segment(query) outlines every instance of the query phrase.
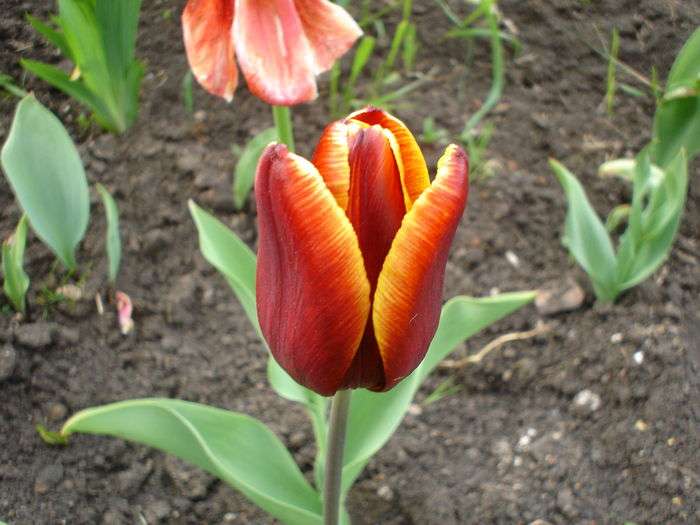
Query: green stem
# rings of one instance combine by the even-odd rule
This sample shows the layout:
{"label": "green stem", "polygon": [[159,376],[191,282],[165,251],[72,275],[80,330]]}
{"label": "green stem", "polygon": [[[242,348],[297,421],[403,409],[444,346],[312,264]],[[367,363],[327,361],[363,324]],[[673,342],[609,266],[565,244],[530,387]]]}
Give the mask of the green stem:
{"label": "green stem", "polygon": [[351,390],[339,390],[333,399],[330,417],[329,430],[326,453],[326,460],[323,499],[324,525],[338,525],[339,520],[343,457],[345,443],[347,419],[351,395]]}
{"label": "green stem", "polygon": [[294,142],[293,127],[290,108],[286,106],[272,106],[273,117],[278,136],[278,140],[287,146],[292,153],[295,149]]}

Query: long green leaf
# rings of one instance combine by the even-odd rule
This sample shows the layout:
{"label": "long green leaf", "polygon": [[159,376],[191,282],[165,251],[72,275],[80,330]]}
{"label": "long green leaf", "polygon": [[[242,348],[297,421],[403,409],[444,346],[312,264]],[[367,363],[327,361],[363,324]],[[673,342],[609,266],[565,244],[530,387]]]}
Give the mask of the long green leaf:
{"label": "long green leaf", "polygon": [[66,58],[73,61],[73,57],[72,52],[65,39],[64,35],[47,24],[44,23],[38,19],[30,15],[27,15],[27,20],[31,26],[52,44],[57,47]]}
{"label": "long green leaf", "polygon": [[461,343],[476,333],[535,299],[535,292],[517,292],[482,298],[475,298],[464,296],[455,297],[446,303],[442,310],[438,328],[424,360],[418,369],[387,393],[376,393],[365,390],[357,390],[352,394],[344,459],[343,482],[343,489],[347,491],[369,460],[389,439],[401,422],[416,392],[425,379],[435,367]]}
{"label": "long green leaf", "polygon": [[[683,213],[687,190],[688,177],[687,170],[687,159],[683,149],[666,168],[661,184],[654,191],[647,207],[643,213],[647,216],[640,222],[644,227],[639,234],[639,238],[634,250],[623,250],[622,245],[618,255],[620,269],[624,267],[627,271],[619,276],[621,290],[632,287],[648,278],[663,262],[669,255]],[[625,237],[621,242],[623,246],[627,241],[627,236],[632,232],[626,232]]]}
{"label": "long green leaf", "polygon": [[27,217],[25,213],[21,218],[13,235],[2,243],[2,264],[4,280],[3,288],[6,295],[16,310],[24,314],[26,306],[25,301],[26,293],[29,287],[30,281],[28,276],[24,270],[23,263],[27,232]]}
{"label": "long green leaf", "polygon": [[666,91],[668,93],[672,92],[679,88],[693,86],[700,80],[700,27],[698,27],[686,42],[678,54],[669,74],[667,82]]}
{"label": "long green leaf", "polygon": [[105,210],[106,222],[106,248],[109,264],[109,271],[108,273],[110,282],[114,285],[117,277],[121,258],[121,243],[119,229],[119,212],[116,202],[106,188],[102,184],[97,184],[96,186]]}
{"label": "long green leaf", "polygon": [[248,317],[258,333],[260,333],[257,318],[255,286],[256,258],[252,251],[227,227],[217,219],[190,200],[189,204],[190,212],[196,225],[199,235],[200,250],[205,259],[224,275],[244,309]]}
{"label": "long green leaf", "polygon": [[550,165],[565,192],[568,204],[565,226],[565,242],[571,253],[588,274],[594,285],[597,294],[601,300],[613,300],[619,291],[615,289],[616,260],[612,243],[603,223],[591,205],[582,186],[573,174],[557,161],[552,159]]}
{"label": "long green leaf", "polygon": [[76,270],[75,249],[85,233],[89,217],[89,195],[86,177],[78,151],[61,122],[32,95],[28,95],[18,105],[9,135],[0,155],[0,159],[7,178],[34,231],[54,252],[69,270]]}
{"label": "long green leaf", "polygon": [[654,162],[663,169],[672,161],[681,149],[686,149],[690,161],[700,152],[700,95],[692,96],[663,101],[656,111],[654,125]]}
{"label": "long green leaf", "polygon": [[94,3],[80,0],[58,0],[59,15],[58,19],[66,41],[72,52],[75,63],[80,69],[82,80],[90,91],[101,96],[106,100],[112,99],[108,105],[112,110],[114,101],[107,58],[96,15]]}
{"label": "long green leaf", "polygon": [[237,209],[241,209],[244,205],[253,185],[258,161],[265,147],[271,142],[278,140],[278,133],[275,127],[265,129],[247,142],[236,164],[234,175],[233,192],[234,205]]}
{"label": "long green leaf", "polygon": [[656,111],[654,122],[654,162],[664,169],[676,156],[681,148],[685,148],[689,163],[700,151],[700,28],[698,28],[686,42],[676,58],[669,74],[665,95]]}
{"label": "long green leaf", "polygon": [[120,121],[124,121],[124,130],[135,121],[138,111],[138,99],[141,79],[143,75],[143,65],[134,59],[134,54],[140,9],[142,0],[133,0],[107,1],[102,0],[96,3],[95,15],[103,43],[113,91],[117,102],[117,109],[120,113]]}
{"label": "long green leaf", "polygon": [[140,9],[142,0],[128,0],[110,1],[98,0],[95,7],[95,16],[101,36],[107,60],[107,64],[111,71],[112,78],[124,79],[134,60],[134,54]]}
{"label": "long green leaf", "polygon": [[500,33],[498,26],[498,17],[490,8],[492,1],[486,0],[481,4],[488,4],[489,9],[486,15],[489,27],[490,36],[492,71],[492,81],[490,89],[486,99],[478,111],[474,113],[465,125],[460,137],[463,142],[467,142],[472,131],[486,115],[490,110],[496,106],[502,95],[503,89],[505,82],[505,71],[503,49]]}
{"label": "long green leaf", "polygon": [[90,109],[92,111],[99,116],[100,120],[109,119],[109,112],[100,99],[99,99],[80,82],[71,80],[69,76],[63,71],[53,66],[36,61],[27,59],[23,59],[19,62],[25,69],[62,91]]}
{"label": "long green leaf", "polygon": [[185,401],[155,398],[125,401],[83,410],[69,419],[61,431],[66,436],[76,432],[114,436],[154,447],[188,461],[225,481],[273,516],[291,525],[312,525],[321,523],[321,502],[318,494],[308,483],[279,439],[260,421],[245,415]]}

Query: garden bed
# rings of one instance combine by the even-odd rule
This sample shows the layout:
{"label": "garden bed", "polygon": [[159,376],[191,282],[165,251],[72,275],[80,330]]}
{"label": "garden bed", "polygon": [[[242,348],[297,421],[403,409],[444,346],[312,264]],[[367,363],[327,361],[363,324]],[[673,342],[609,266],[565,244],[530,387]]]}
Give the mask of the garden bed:
{"label": "garden bed", "polygon": [[[231,199],[232,143],[241,144],[271,124],[270,109],[241,87],[231,105],[195,89],[195,115],[188,114],[181,100],[181,81],[187,70],[179,22],[183,2],[144,2],[138,52],[146,63],[140,119],[126,135],[117,137],[79,127],[77,105],[32,77],[25,85],[65,121],[79,145],[90,181],[106,184],[120,205],[124,260],[118,286],[134,300],[136,331],[121,336],[112,304],[99,316],[92,297],[107,289],[103,209],[94,194],[89,232],[78,256],[84,271],[83,300],[52,302],[61,277],[48,250],[34,239],[26,250],[31,283],[29,318],[18,322],[6,309],[0,320],[0,365],[15,359],[14,371],[0,381],[0,519],[12,525],[40,523],[111,524],[151,523],[273,523],[268,517],[223,483],[160,452],[114,439],[75,435],[65,448],[43,444],[33,427],[39,423],[57,429],[69,414],[92,405],[136,397],[167,396],[210,404],[258,416],[284,440],[306,473],[313,469],[313,433],[301,408],[278,398],[266,383],[264,350],[247,318],[220,275],[202,258],[186,203],[190,197],[228,224],[253,248],[256,241],[255,206],[236,212]],[[372,461],[351,492],[349,502],[354,523],[363,524],[549,523],[691,523],[700,521],[700,195],[697,162],[691,167],[688,200],[678,239],[667,263],[643,284],[622,296],[615,306],[595,306],[590,289],[583,305],[574,311],[544,318],[530,305],[473,338],[456,356],[474,352],[502,333],[533,329],[540,321],[547,326],[539,336],[502,345],[477,364],[437,371],[424,387],[396,435]],[[593,50],[608,42],[613,26],[621,31],[620,59],[647,76],[654,65],[663,79],[681,45],[700,22],[700,8],[687,1],[503,1],[498,4],[525,47],[517,57],[508,52],[506,92],[489,119],[496,127],[487,155],[494,176],[476,181],[447,266],[445,297],[537,288],[571,279],[588,286],[560,243],[566,205],[563,193],[546,162],[556,157],[580,177],[601,214],[630,198],[625,184],[596,178],[601,161],[634,154],[649,140],[654,99],[618,94],[613,116],[605,113],[606,60]],[[399,101],[392,110],[418,134],[426,117],[431,117],[454,138],[483,100],[490,83],[489,53],[484,41],[468,69],[460,42],[440,39],[451,24],[433,2],[414,2],[420,45],[416,70],[434,69],[435,80]],[[47,17],[47,6],[8,0],[0,26],[0,69],[20,79],[19,57],[59,61],[24,21],[25,12]],[[324,78],[319,102],[293,109],[298,151],[308,157],[327,120]],[[21,215],[4,177],[0,182],[0,233],[6,238]],[[1,140],[6,138],[16,99],[0,100]],[[455,389],[437,401],[425,403],[426,396],[450,377]],[[425,146],[431,172],[443,146]]]}

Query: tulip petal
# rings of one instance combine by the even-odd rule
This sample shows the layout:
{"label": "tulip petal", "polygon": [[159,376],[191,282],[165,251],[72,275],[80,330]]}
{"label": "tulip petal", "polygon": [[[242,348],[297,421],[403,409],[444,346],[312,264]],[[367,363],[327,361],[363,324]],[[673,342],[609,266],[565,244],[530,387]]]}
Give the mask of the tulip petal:
{"label": "tulip petal", "polygon": [[306,36],[314,54],[317,74],[330,69],[336,60],[352,47],[354,43],[362,34],[362,30],[344,8],[326,0],[294,0]]}
{"label": "tulip petal", "polygon": [[273,105],[292,105],[313,100],[317,95],[315,75],[315,59],[309,42],[305,35],[300,17],[292,0],[235,0],[236,12],[233,24],[233,39],[240,66],[251,92],[266,102]]}
{"label": "tulip petal", "polygon": [[385,132],[380,126],[373,126],[357,132],[350,140],[348,160],[350,168],[350,178],[348,204],[346,212],[354,228],[364,260],[364,265],[370,285],[373,291],[385,259],[406,212],[397,164]]}
{"label": "tulip petal", "polygon": [[370,311],[370,291],[357,238],[350,222],[327,188],[315,167],[309,162],[289,152],[285,146],[274,144],[267,147],[261,158],[256,177],[256,194],[259,230],[258,264],[256,280],[257,308],[261,329],[275,359],[296,381],[322,395],[331,395],[341,387],[343,379],[353,360],[364,331]]}
{"label": "tulip petal", "polygon": [[400,173],[406,209],[410,210],[413,204],[426,188],[430,186],[430,180],[425,160],[419,146],[410,131],[403,122],[380,109],[369,107],[349,115],[346,119],[360,121],[372,125],[379,125],[389,130],[395,138],[396,143],[391,145],[394,149]]}
{"label": "tulip petal", "polygon": [[451,144],[439,162],[437,175],[431,186],[423,192],[406,215],[387,256],[377,284],[373,306],[373,325],[384,367],[386,382],[383,389],[388,390],[414,370],[423,359],[437,327],[440,312],[444,271],[451,242],[465,206],[468,190],[468,160],[462,149]]}
{"label": "tulip petal", "polygon": [[349,151],[348,142],[348,126],[342,121],[336,121],[326,127],[320,138],[312,158],[312,162],[318,170],[326,185],[333,195],[337,203],[344,211],[347,207],[350,182],[350,168],[348,160]]}
{"label": "tulip petal", "polygon": [[189,0],[182,14],[183,36],[188,60],[191,69],[198,82],[208,91],[231,102],[237,84],[237,71],[231,34],[231,28],[233,20],[233,0]]}

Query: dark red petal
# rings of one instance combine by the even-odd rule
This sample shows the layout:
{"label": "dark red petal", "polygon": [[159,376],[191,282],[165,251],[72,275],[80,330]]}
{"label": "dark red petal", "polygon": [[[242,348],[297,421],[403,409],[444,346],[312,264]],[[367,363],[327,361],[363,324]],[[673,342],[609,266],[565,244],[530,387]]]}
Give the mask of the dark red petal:
{"label": "dark red petal", "polygon": [[349,149],[350,178],[348,204],[346,212],[356,232],[368,279],[373,291],[385,258],[406,212],[397,164],[385,132],[380,126],[373,126],[359,131],[351,138]]}
{"label": "dark red petal", "polygon": [[189,0],[182,14],[183,35],[188,61],[193,74],[199,83],[209,92],[230,101],[237,86],[237,76],[231,32],[233,17],[233,0]]}
{"label": "dark red petal", "polygon": [[376,108],[369,107],[358,111],[348,116],[347,120],[356,120],[371,125],[379,125],[390,131],[394,138],[392,146],[397,158],[406,207],[408,211],[415,201],[426,188],[430,185],[430,181],[426,164],[421,150],[411,132],[403,122],[384,111]]}
{"label": "dark red petal", "polygon": [[423,192],[406,215],[387,256],[379,278],[374,296],[372,315],[375,333],[383,363],[386,382],[384,389],[390,389],[415,369],[423,359],[437,327],[440,313],[444,271],[450,246],[465,206],[468,192],[468,164],[466,155],[461,148],[451,144],[439,162],[437,175],[431,186]]}
{"label": "dark red petal", "polygon": [[275,359],[297,382],[322,395],[331,395],[339,389],[355,355],[366,325],[370,308],[370,292],[356,235],[344,211],[339,207],[314,166],[302,158],[288,152],[286,146],[273,144],[267,147],[260,160],[256,177],[256,198],[258,214],[259,240],[256,286],[258,315],[261,329]]}

